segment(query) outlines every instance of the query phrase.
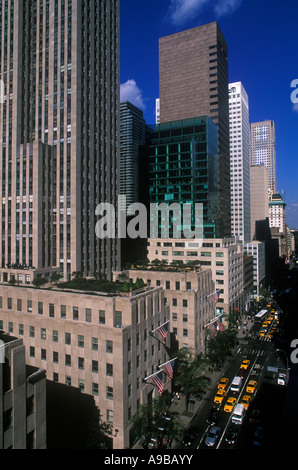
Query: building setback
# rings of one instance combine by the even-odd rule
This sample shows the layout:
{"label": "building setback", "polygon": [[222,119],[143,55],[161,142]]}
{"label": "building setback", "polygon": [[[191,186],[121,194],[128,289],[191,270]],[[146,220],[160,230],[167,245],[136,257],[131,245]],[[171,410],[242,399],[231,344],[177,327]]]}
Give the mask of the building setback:
{"label": "building setback", "polygon": [[211,23],[164,37],[159,39],[159,75],[160,123],[174,121],[208,115],[218,126],[219,185],[219,212],[224,228],[224,236],[230,236],[231,231],[230,208],[230,167],[229,134],[228,60],[228,48],[224,37],[217,23]]}
{"label": "building setback", "polygon": [[59,1],[41,0],[8,0],[0,4],[0,43],[8,46],[0,49],[0,73],[4,80],[4,103],[0,105],[0,145],[2,149],[2,157],[0,161],[0,185],[2,197],[2,225],[0,245],[1,268],[5,268],[7,264],[34,267],[37,271],[54,268],[62,273],[65,278],[70,278],[72,272],[79,270],[90,276],[95,272],[103,272],[110,276],[113,269],[118,268],[120,257],[118,240],[100,240],[95,236],[96,206],[101,202],[112,203],[116,208],[119,191],[119,37],[119,0],[63,0]]}

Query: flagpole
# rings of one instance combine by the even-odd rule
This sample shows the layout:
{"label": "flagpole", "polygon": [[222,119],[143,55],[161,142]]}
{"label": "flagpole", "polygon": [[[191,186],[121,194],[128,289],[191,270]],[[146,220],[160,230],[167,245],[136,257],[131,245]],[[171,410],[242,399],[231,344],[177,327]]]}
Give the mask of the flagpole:
{"label": "flagpole", "polygon": [[159,326],[150,332],[152,334],[157,330],[159,329],[170,322],[170,320],[168,320],[168,321]]}
{"label": "flagpole", "polygon": [[161,373],[162,372],[164,371],[157,371],[157,372],[143,379],[145,381],[146,381],[155,376]]}
{"label": "flagpole", "polygon": [[177,358],[178,357],[175,358],[170,360],[159,366],[158,367],[160,368],[167,365],[168,364],[176,360]]}

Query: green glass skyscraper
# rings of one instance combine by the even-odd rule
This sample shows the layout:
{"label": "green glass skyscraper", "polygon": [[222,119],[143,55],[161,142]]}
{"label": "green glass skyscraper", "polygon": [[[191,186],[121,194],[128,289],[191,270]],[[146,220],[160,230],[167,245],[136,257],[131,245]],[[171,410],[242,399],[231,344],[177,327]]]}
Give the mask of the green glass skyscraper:
{"label": "green glass skyscraper", "polygon": [[[203,238],[219,238],[223,236],[223,228],[220,224],[220,220],[218,216],[219,207],[218,184],[218,146],[217,125],[207,116],[159,124],[151,126],[151,133],[149,155],[149,169],[150,201],[151,207],[155,204],[167,203],[168,208],[174,204],[179,204],[182,212],[182,204],[189,204],[191,208],[191,230],[193,231],[198,223],[203,222]],[[168,228],[170,237],[175,237],[174,228],[174,216],[170,213],[169,220],[164,220],[160,215],[158,224],[151,232],[151,238],[159,238],[163,229]],[[203,209],[203,221],[195,220],[195,204],[201,204]],[[182,233],[184,228],[182,216]],[[164,226],[169,223],[169,227]]]}

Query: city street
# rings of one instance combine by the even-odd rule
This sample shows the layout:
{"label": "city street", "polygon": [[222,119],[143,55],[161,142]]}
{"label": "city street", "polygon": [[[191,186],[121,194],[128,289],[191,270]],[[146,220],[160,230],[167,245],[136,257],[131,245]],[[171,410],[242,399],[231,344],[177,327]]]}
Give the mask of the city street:
{"label": "city street", "polygon": [[[211,425],[207,421],[210,410],[215,405],[218,409],[218,419],[215,425],[220,429],[218,438],[212,448],[219,449],[226,449],[230,448],[239,449],[262,447],[269,448],[275,446],[286,387],[277,384],[278,369],[283,369],[285,366],[281,358],[276,357],[274,344],[268,336],[259,337],[258,332],[261,326],[249,323],[250,329],[249,333],[255,335],[254,339],[242,334],[233,357],[221,376],[229,379],[226,388],[226,393],[221,404],[217,405],[212,402],[217,391],[217,383],[214,387],[213,393],[207,399],[203,399],[204,403],[199,412],[192,422],[192,426],[196,427],[198,431],[198,436],[192,448],[203,449],[211,448],[205,444],[206,435]],[[244,395],[249,395],[251,400],[245,415],[244,424],[236,426],[237,436],[233,444],[227,442],[226,437],[231,424],[232,413],[223,410],[229,397],[236,397],[235,405],[241,402]],[[239,374],[241,364],[244,359],[248,360],[249,364],[244,374],[240,393],[232,392],[230,388],[233,378]],[[257,382],[254,393],[246,393],[246,387],[251,379]],[[257,428],[262,428],[263,437],[259,436],[257,440],[254,436]]]}

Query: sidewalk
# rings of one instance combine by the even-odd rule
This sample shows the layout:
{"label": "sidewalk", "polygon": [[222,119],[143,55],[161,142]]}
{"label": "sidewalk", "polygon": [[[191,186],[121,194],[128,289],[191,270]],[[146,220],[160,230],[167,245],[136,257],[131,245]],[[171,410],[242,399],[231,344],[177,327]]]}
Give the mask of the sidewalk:
{"label": "sidewalk", "polygon": [[[173,403],[170,408],[171,411],[178,413],[180,422],[186,430],[190,426],[192,421],[200,410],[210,398],[214,393],[214,387],[223,374],[223,369],[219,369],[221,370],[211,372],[207,375],[210,380],[208,386],[206,393],[203,398],[199,400],[197,399],[194,400],[194,404],[190,407],[189,411],[186,411],[185,399],[182,397],[177,405]],[[137,450],[143,449],[141,442],[142,441],[138,441],[133,448]],[[174,440],[172,447],[173,449],[177,444]]]}

